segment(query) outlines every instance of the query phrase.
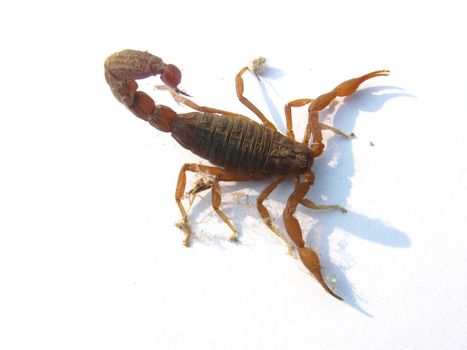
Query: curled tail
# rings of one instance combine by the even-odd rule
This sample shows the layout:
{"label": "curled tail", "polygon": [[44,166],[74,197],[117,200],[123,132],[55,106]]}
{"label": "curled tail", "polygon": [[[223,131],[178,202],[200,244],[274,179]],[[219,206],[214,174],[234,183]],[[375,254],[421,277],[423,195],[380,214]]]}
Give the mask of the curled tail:
{"label": "curled tail", "polygon": [[326,291],[339,300],[343,300],[343,298],[334,293],[330,287],[326,283],[322,275],[321,271],[321,267],[320,263],[319,258],[315,252],[311,249],[303,246],[304,247],[298,247],[298,251],[300,258],[303,263],[312,274],[318,281]]}
{"label": "curled tail", "polygon": [[138,117],[150,123],[151,125],[164,132],[171,132],[171,124],[177,113],[168,107],[163,105],[158,105],[150,96],[143,92],[138,90],[138,85],[136,80],[158,75],[167,86],[179,93],[182,93],[177,87],[181,80],[181,72],[177,67],[171,64],[165,64],[162,59],[147,52],[132,50],[124,50],[113,54],[107,58],[104,64],[105,74],[105,78],[117,100],[126,106]]}

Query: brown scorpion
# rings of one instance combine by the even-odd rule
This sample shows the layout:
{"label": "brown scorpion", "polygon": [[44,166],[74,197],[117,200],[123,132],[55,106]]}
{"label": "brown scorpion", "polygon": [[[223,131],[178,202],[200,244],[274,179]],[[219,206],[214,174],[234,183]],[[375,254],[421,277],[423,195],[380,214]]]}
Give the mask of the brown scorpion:
{"label": "brown scorpion", "polygon": [[[272,182],[257,196],[257,208],[261,217],[266,225],[289,245],[288,240],[273,223],[270,215],[263,202],[280,183],[290,174],[295,178],[295,187],[288,199],[282,215],[286,232],[297,248],[300,259],[327,292],[338,299],[342,300],[326,283],[322,275],[319,257],[313,250],[305,246],[300,225],[294,214],[299,204],[312,209],[337,209],[345,211],[342,207],[335,205],[317,205],[309,199],[304,198],[314,182],[315,177],[311,169],[314,159],[321,155],[324,149],[322,130],[329,130],[344,136],[350,136],[333,127],[319,121],[319,112],[325,108],[337,97],[349,96],[365,81],[374,77],[389,75],[388,70],[378,70],[344,82],[313,100],[308,98],[293,100],[285,105],[285,114],[287,131],[286,136],[278,132],[276,128],[255,105],[243,96],[244,88],[242,75],[250,69],[244,66],[236,76],[236,92],[239,100],[261,120],[262,125],[243,115],[209,107],[200,106],[182,95],[187,95],[177,88],[181,80],[181,72],[176,66],[164,63],[162,59],[147,52],[132,50],[124,50],[108,57],[105,62],[105,77],[115,97],[137,116],[163,132],[171,132],[172,136],[185,148],[217,166],[212,166],[189,163],[182,165],[178,178],[175,194],[175,199],[182,216],[182,228],[185,233],[184,245],[189,245],[191,233],[187,212],[182,203],[186,185],[186,171],[211,175],[213,180],[203,184],[198,191],[212,188],[212,207],[232,231],[231,240],[237,240],[237,229],[220,208],[221,196],[219,181],[246,181],[263,179],[273,177]],[[197,111],[183,114],[178,114],[167,106],[156,104],[150,96],[138,89],[136,80],[158,75],[169,89],[177,100]],[[292,127],[292,107],[308,106],[308,120],[302,142],[296,142]]]}

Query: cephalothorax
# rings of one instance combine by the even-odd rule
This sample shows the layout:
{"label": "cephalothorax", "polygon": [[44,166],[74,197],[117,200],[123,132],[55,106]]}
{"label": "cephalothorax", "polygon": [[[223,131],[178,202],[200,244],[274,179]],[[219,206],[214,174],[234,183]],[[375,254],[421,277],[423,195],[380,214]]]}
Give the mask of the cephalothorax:
{"label": "cephalothorax", "polygon": [[[351,136],[319,121],[319,111],[325,108],[337,97],[347,96],[353,93],[362,82],[374,77],[388,75],[389,71],[380,70],[343,82],[332,90],[314,99],[304,98],[291,101],[285,105],[287,136],[281,134],[256,106],[243,96],[243,81],[242,76],[249,68],[244,66],[236,76],[236,90],[239,100],[254,113],[258,116],[262,124],[256,122],[243,115],[209,107],[202,107],[187,98],[178,88],[181,78],[181,72],[176,66],[164,63],[160,58],[149,53],[135,50],[125,50],[109,56],[105,62],[105,77],[115,97],[137,116],[164,132],[171,132],[172,136],[184,147],[215,165],[211,166],[189,163],[183,165],[180,171],[175,192],[175,199],[182,215],[182,228],[185,233],[184,245],[189,245],[191,232],[187,213],[182,203],[186,185],[186,171],[211,175],[212,180],[198,185],[190,194],[211,188],[213,208],[232,231],[231,240],[237,240],[237,230],[220,208],[221,196],[219,181],[248,181],[273,177],[272,181],[257,198],[257,208],[265,224],[288,244],[288,240],[272,222],[270,215],[263,202],[278,185],[290,174],[295,177],[295,187],[288,199],[283,215],[286,232],[297,248],[300,259],[307,268],[330,294],[341,300],[343,299],[333,292],[324,280],[318,255],[311,249],[305,246],[300,225],[294,214],[299,204],[312,209],[344,209],[336,205],[319,206],[304,197],[314,182],[314,175],[311,169],[313,159],[321,155],[324,149],[322,130],[329,130],[347,137]],[[154,75],[160,75],[161,79],[171,90],[176,99],[197,111],[180,115],[165,105],[156,105],[152,98],[145,93],[137,90],[138,86],[135,80],[142,79]],[[292,108],[308,105],[308,121],[302,141],[296,142],[292,127]]]}

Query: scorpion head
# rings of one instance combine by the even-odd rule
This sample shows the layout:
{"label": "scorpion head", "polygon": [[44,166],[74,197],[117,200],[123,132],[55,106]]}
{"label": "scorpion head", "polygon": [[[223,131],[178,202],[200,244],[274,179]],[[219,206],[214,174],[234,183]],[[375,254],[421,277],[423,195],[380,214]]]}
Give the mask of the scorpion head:
{"label": "scorpion head", "polygon": [[312,166],[313,160],[313,156],[311,150],[305,145],[298,143],[284,137],[278,145],[277,143],[275,149],[270,152],[268,163],[268,167],[272,172],[284,174],[308,169]]}
{"label": "scorpion head", "polygon": [[309,148],[302,144],[294,144],[294,147],[287,150],[286,153],[287,159],[286,163],[288,164],[290,171],[299,170],[304,170],[309,169],[312,165],[313,161],[313,157],[311,152]]}

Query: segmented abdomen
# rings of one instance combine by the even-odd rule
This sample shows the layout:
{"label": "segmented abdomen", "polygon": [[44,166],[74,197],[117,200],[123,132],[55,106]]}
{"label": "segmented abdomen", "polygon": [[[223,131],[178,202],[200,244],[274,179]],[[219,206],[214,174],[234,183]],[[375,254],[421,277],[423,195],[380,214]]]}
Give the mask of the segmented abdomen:
{"label": "segmented abdomen", "polygon": [[[179,115],[172,121],[172,135],[180,144],[194,153],[216,165],[241,172],[271,174],[289,172],[293,167],[297,170],[295,152],[302,152],[309,153],[308,149],[300,144],[290,140],[281,134],[250,120],[214,114],[193,112]],[[311,166],[311,152],[310,157],[306,157],[305,161],[297,164],[299,168]]]}

